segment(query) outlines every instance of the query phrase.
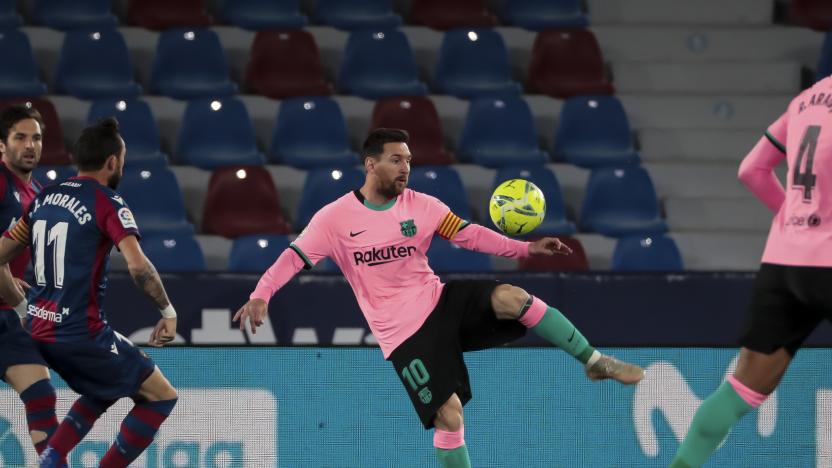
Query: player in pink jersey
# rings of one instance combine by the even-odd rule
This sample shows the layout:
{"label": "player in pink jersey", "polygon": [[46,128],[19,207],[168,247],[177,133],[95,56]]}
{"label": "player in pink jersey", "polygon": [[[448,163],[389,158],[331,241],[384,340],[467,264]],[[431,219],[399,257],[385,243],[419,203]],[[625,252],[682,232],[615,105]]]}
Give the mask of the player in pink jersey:
{"label": "player in pink jersey", "polygon": [[464,443],[463,406],[472,398],[463,352],[499,346],[522,336],[528,327],[581,361],[592,380],[611,378],[626,384],[635,384],[643,378],[643,369],[601,354],[591,346],[579,331],[559,312],[516,286],[485,280],[451,281],[444,285],[428,266],[426,253],[434,233],[470,250],[509,257],[571,253],[568,247],[556,238],[545,238],[531,243],[514,240],[456,217],[447,206],[436,198],[407,189],[411,158],[406,131],[391,129],[375,129],[365,141],[362,154],[367,176],[361,189],[348,193],[318,211],[300,235],[261,278],[249,301],[234,315],[243,329],[247,320],[253,333],[266,319],[269,298],[302,268],[309,268],[327,256],[335,261],[352,287],[362,311],[387,360],[394,365],[426,430],[435,427],[434,442],[441,465],[451,468],[472,466]]}
{"label": "player in pink jersey", "polygon": [[[761,201],[775,213],[755,284],[748,325],[740,341],[742,347],[736,371],[717,391],[704,401],[696,413],[688,433],[671,465],[675,468],[701,466],[740,418],[761,404],[774,391],[799,347],[822,320],[832,319],[832,297],[828,292],[832,279],[832,184],[827,194],[826,185],[832,183],[832,78],[828,76],[794,98],[783,115],[778,118],[743,161],[739,170],[739,178]],[[785,158],[788,166],[787,184],[784,190],[773,169]]]}

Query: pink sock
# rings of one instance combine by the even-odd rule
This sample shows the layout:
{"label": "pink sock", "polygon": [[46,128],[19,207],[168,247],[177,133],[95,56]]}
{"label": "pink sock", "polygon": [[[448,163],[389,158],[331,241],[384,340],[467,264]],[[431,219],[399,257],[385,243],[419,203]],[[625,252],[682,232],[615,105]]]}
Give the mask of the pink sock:
{"label": "pink sock", "polygon": [[768,396],[755,391],[743,384],[732,375],[727,378],[727,380],[741,398],[753,408],[759,407],[765,400]]}
{"label": "pink sock", "polygon": [[519,322],[528,328],[533,328],[541,321],[548,307],[543,301],[535,297],[532,297],[532,303],[528,310],[519,318]]}
{"label": "pink sock", "polygon": [[434,435],[434,446],[441,449],[450,450],[455,449],[464,445],[464,426],[461,426],[458,431],[453,432],[436,429]]}

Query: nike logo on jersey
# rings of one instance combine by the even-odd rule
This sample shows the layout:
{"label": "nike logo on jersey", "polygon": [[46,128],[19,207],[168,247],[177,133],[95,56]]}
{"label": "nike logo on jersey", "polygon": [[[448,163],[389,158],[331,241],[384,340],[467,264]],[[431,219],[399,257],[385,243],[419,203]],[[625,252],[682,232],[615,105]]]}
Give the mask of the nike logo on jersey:
{"label": "nike logo on jersey", "polygon": [[110,352],[117,355],[119,354],[119,353],[117,348],[115,342],[111,345]]}
{"label": "nike logo on jersey", "polygon": [[124,205],[123,198],[117,195],[110,198],[115,201],[121,205]]}
{"label": "nike logo on jersey", "polygon": [[363,231],[355,232],[350,231],[349,235],[351,236],[349,237],[354,237],[359,235],[367,231],[365,230],[361,230]]}

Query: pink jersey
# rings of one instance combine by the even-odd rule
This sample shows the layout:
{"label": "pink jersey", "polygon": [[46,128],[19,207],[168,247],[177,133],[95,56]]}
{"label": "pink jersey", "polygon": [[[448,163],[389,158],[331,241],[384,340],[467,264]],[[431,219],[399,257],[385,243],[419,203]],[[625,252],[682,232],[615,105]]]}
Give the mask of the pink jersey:
{"label": "pink jersey", "polygon": [[[793,99],[784,114],[770,126],[764,137],[744,160],[740,168],[740,178],[767,206],[776,211],[771,227],[762,262],[785,265],[832,267],[832,77],[827,77]],[[773,174],[773,168],[785,157],[788,165],[787,184],[785,190]]]}
{"label": "pink jersey", "polygon": [[366,202],[358,191],[348,193],[318,211],[290,247],[297,255],[284,253],[264,275],[251,297],[267,300],[302,267],[299,257],[308,269],[325,257],[330,257],[340,268],[353,290],[363,313],[386,358],[399,345],[419,329],[438,302],[444,285],[429,266],[426,252],[435,233],[468,249],[504,256],[517,257],[528,255],[528,243],[509,239],[480,226],[472,225],[453,214],[445,204],[431,196],[407,189],[385,206],[373,206]]}

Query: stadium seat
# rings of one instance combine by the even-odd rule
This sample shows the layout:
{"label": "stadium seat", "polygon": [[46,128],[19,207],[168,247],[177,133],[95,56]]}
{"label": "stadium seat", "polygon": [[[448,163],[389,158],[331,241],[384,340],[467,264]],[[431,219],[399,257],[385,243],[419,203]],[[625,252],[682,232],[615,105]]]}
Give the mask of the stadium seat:
{"label": "stadium seat", "polygon": [[307,17],[299,12],[299,0],[224,0],[221,10],[222,16],[225,22],[250,30],[259,30],[289,28],[300,28],[307,25]]}
{"label": "stadium seat", "polygon": [[435,72],[434,85],[438,92],[466,99],[483,96],[519,95],[522,90],[520,84],[512,80],[512,73],[507,51],[502,38],[497,31],[489,29],[456,29],[444,33]]}
{"label": "stadium seat", "polygon": [[521,97],[507,97],[505,98],[482,98],[471,101],[459,142],[458,153],[460,161],[493,167],[542,164],[548,162],[548,154],[538,148],[538,140],[533,117],[530,108]]}
{"label": "stadium seat", "polygon": [[261,166],[239,166],[217,169],[213,171],[205,199],[202,231],[206,234],[214,234],[229,238],[255,234],[287,234],[291,229],[283,216],[279,195],[269,172]]}
{"label": "stadium seat", "polygon": [[206,29],[185,30],[177,29],[162,32],[158,41],[151,74],[151,92],[179,99],[192,99],[202,97],[218,97],[237,93],[237,85],[230,81],[227,60],[218,36],[214,31]]}
{"label": "stadium seat", "polygon": [[444,148],[444,138],[438,113],[432,101],[428,97],[416,96],[403,98],[388,98],[377,101],[374,107],[371,122],[371,129],[380,128],[397,128],[406,130],[409,134],[410,138],[408,145],[413,157],[411,164],[415,166],[426,165],[445,165],[452,164],[454,160],[452,153]]}
{"label": "stadium seat", "polygon": [[518,259],[518,270],[530,272],[569,271],[585,271],[589,270],[589,262],[584,248],[582,244],[578,239],[571,237],[558,237],[561,241],[572,249],[572,253],[568,255],[536,256],[525,257]]}
{"label": "stadium seat", "polygon": [[155,168],[125,168],[118,190],[134,214],[141,234],[184,235],[193,235],[194,229],[191,223],[187,221],[182,193],[176,178],[172,171],[165,166]]}
{"label": "stadium seat", "polygon": [[160,31],[175,28],[198,28],[210,26],[213,21],[211,16],[206,12],[203,0],[130,0],[127,14],[128,22],[133,25],[148,29]]}
{"label": "stadium seat", "polygon": [[142,93],[142,87],[133,80],[133,70],[129,53],[124,39],[117,29],[108,28],[94,31],[70,31],[65,34],[56,72],[56,87],[58,92],[68,94],[81,99],[118,98],[132,98]]}
{"label": "stadium seat", "polygon": [[41,25],[65,31],[79,29],[111,28],[117,25],[118,20],[111,12],[112,0],[75,0],[71,1],[61,0],[32,0],[32,15],[35,23]]}
{"label": "stadium seat", "polygon": [[273,133],[270,154],[270,161],[302,168],[354,166],[359,163],[358,156],[350,149],[346,124],[338,103],[329,97],[317,97],[315,98],[293,98],[282,101],[278,113]]}
{"label": "stadium seat", "polygon": [[538,33],[533,46],[532,55],[527,82],[527,86],[531,92],[544,94],[559,98],[581,95],[606,95],[614,93],[614,88],[608,80],[599,45],[593,33],[588,30],[573,29],[569,30],[551,30]]}
{"label": "stadium seat", "polygon": [[38,165],[33,172],[33,177],[44,187],[64,182],[67,179],[76,175],[77,171],[74,166],[66,165],[56,166]]}
{"label": "stadium seat", "polygon": [[202,99],[190,101],[187,106],[181,123],[176,152],[177,162],[210,170],[218,167],[240,165],[259,165],[264,163],[264,155],[257,150],[254,127],[244,104],[237,97],[228,97],[223,99]]}
{"label": "stadium seat", "polygon": [[138,99],[121,100],[117,99],[106,99],[93,102],[88,113],[87,122],[91,124],[103,118],[114,117],[118,120],[120,133],[126,144],[128,151],[125,163],[127,167],[140,167],[166,165],[169,157],[160,150],[160,137],[155,118],[150,107],[145,101]]}
{"label": "stadium seat", "polygon": [[42,154],[39,164],[47,166],[54,165],[66,165],[71,164],[71,160],[70,155],[66,148],[61,120],[58,115],[54,105],[48,100],[40,98],[20,98],[16,99],[7,99],[0,102],[0,108],[13,104],[24,104],[38,110],[43,120],[45,128],[43,138]]}
{"label": "stadium seat", "polygon": [[160,273],[174,273],[201,272],[206,270],[205,259],[200,245],[192,235],[184,234],[173,234],[162,233],[142,237],[141,242],[142,250]]}
{"label": "stadium seat", "polygon": [[486,254],[465,249],[458,246],[437,236],[434,236],[428,249],[427,256],[430,267],[437,273],[449,273],[492,272],[493,268],[490,257]]}
{"label": "stadium seat", "polygon": [[820,81],[822,79],[832,75],[832,32],[826,32],[818,63],[816,73],[816,81]]}
{"label": "stadium seat", "polygon": [[791,19],[796,23],[816,30],[825,32],[832,30],[832,4],[826,0],[790,0],[791,10]]}
{"label": "stadium seat", "polygon": [[445,166],[437,167],[416,167],[411,170],[408,185],[413,190],[434,196],[443,202],[458,216],[466,220],[472,220],[470,205],[465,188],[459,175],[454,168]]}
{"label": "stadium seat", "polygon": [[318,23],[344,30],[383,29],[396,28],[402,24],[402,18],[393,12],[392,0],[353,0],[346,2],[342,0],[316,0],[315,16]]}
{"label": "stadium seat", "polygon": [[581,0],[506,0],[500,12],[502,21],[506,24],[520,27],[530,30],[540,31],[550,29],[577,28],[583,28],[589,25],[588,17],[581,11]]}
{"label": "stadium seat", "polygon": [[233,243],[229,257],[228,271],[242,273],[256,273],[261,274],[266,271],[289,245],[289,238],[284,235],[250,235],[236,238]]}
{"label": "stadium seat", "polygon": [[615,96],[582,96],[567,98],[561,111],[556,132],[553,155],[555,160],[562,161],[585,168],[604,166],[620,166],[639,163],[640,159],[634,147],[634,137],[625,111],[620,101]]}
{"label": "stadium seat", "polygon": [[0,30],[13,29],[22,26],[23,21],[17,10],[17,0],[0,0]]}
{"label": "stadium seat", "polygon": [[595,232],[612,237],[623,237],[632,235],[665,233],[667,227],[661,216],[654,186],[646,170],[638,165],[624,168],[603,168],[593,170],[588,181],[580,217],[580,227],[582,231]]}
{"label": "stadium seat", "polygon": [[505,167],[498,170],[492,187],[495,188],[504,181],[512,179],[526,179],[538,186],[544,194],[546,202],[546,208],[545,217],[541,225],[532,232],[534,236],[546,235],[570,235],[576,232],[574,224],[566,219],[566,210],[560,185],[554,173],[542,165]]}
{"label": "stadium seat", "polygon": [[375,99],[394,96],[421,96],[427,94],[427,88],[418,78],[418,71],[415,59],[406,36],[400,30],[390,29],[382,31],[355,31],[350,34],[344,52],[338,79],[339,90],[346,94],[352,94],[371,99]]}
{"label": "stadium seat", "polygon": [[358,189],[363,185],[365,178],[363,171],[353,167],[336,169],[320,169],[310,170],[307,176],[300,199],[295,227],[301,231],[308,224],[314,213],[324,206],[347,193]]}
{"label": "stadium seat", "polygon": [[496,26],[496,18],[487,10],[484,0],[413,0],[411,4],[410,23],[427,26],[439,30],[447,30],[455,28],[474,28],[479,27],[484,28]]}
{"label": "stadium seat", "polygon": [[290,97],[328,95],[332,93],[332,87],[325,79],[318,48],[313,35],[305,30],[272,30],[257,32],[252,45],[246,75],[246,86],[251,93],[259,94],[275,99],[284,99]]}
{"label": "stadium seat", "polygon": [[619,271],[660,271],[664,272],[684,270],[681,255],[673,239],[663,235],[656,236],[643,236],[627,237],[618,239],[612,258],[612,270]]}
{"label": "stadium seat", "polygon": [[0,31],[0,55],[10,64],[15,66],[5,66],[0,69],[0,98],[31,97],[43,95],[47,90],[46,86],[38,77],[39,72],[28,36],[23,31],[15,29]]}

